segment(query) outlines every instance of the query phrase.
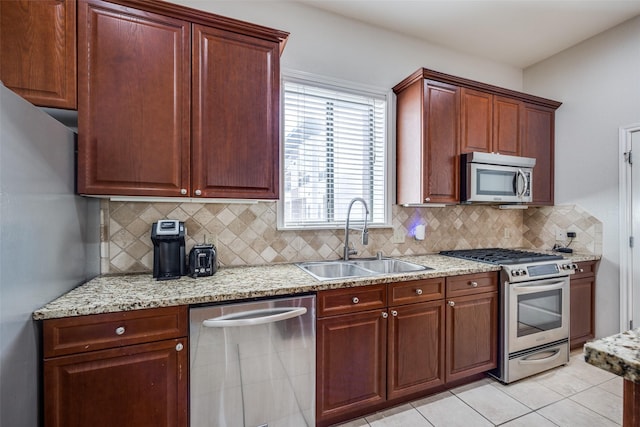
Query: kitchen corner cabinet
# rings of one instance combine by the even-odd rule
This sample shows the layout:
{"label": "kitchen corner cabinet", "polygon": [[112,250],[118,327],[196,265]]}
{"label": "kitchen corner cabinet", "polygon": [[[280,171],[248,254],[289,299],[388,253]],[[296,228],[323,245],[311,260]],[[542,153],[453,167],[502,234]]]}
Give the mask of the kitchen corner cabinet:
{"label": "kitchen corner cabinet", "polygon": [[578,262],[578,268],[575,273],[570,278],[570,345],[571,349],[581,348],[587,342],[595,337],[595,293],[597,261]]}
{"label": "kitchen corner cabinet", "polygon": [[76,109],[76,0],[14,0],[12,1],[0,1],[0,79],[6,87],[17,93],[32,103],[39,106],[72,109]]}
{"label": "kitchen corner cabinet", "polygon": [[279,58],[287,33],[163,2],[144,0],[119,1],[83,0],[78,5],[79,134],[78,149],[78,193],[94,195],[168,196],[273,199],[278,198],[279,130]]}
{"label": "kitchen corner cabinet", "polygon": [[460,202],[459,187],[459,154],[475,151],[534,157],[537,161],[534,172],[532,205],[553,205],[554,123],[555,111],[562,103],[426,69],[419,69],[393,88],[397,98],[397,204],[418,204],[431,202],[456,204]]}
{"label": "kitchen corner cabinet", "polygon": [[46,427],[114,427],[188,427],[188,315],[186,306],[175,307],[45,320],[43,324],[44,378],[44,423]]}
{"label": "kitchen corner cabinet", "polygon": [[446,283],[446,382],[456,381],[497,367],[498,333],[498,278],[495,272],[449,277]]}
{"label": "kitchen corner cabinet", "polygon": [[418,79],[394,88],[397,98],[397,204],[456,203],[459,199],[459,156],[460,90],[457,86],[426,79]]}

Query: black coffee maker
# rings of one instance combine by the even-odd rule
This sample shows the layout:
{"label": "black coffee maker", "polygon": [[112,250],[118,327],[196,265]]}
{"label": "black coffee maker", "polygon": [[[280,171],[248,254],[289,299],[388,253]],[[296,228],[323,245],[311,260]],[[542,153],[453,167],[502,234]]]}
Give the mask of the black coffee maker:
{"label": "black coffee maker", "polygon": [[185,236],[186,232],[184,223],[177,220],[161,220],[152,224],[151,237],[154,247],[154,258],[153,277],[162,280],[176,279],[186,274],[185,249]]}

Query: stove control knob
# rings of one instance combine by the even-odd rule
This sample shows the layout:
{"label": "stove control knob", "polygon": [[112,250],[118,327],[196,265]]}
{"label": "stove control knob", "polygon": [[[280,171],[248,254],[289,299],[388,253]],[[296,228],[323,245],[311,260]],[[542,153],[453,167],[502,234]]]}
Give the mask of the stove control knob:
{"label": "stove control knob", "polygon": [[517,277],[524,276],[527,274],[526,270],[522,269],[517,269],[519,270],[514,270],[512,274]]}

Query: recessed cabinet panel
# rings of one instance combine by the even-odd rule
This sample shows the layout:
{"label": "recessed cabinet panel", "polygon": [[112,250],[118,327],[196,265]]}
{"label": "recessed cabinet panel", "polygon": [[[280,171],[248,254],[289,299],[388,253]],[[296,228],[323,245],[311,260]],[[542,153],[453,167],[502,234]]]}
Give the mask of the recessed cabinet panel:
{"label": "recessed cabinet panel", "polygon": [[521,143],[522,156],[536,158],[536,164],[533,171],[532,204],[537,205],[553,205],[554,196],[554,111],[555,110],[525,103],[524,105],[521,129],[522,134]]}
{"label": "recessed cabinet panel", "polygon": [[79,2],[79,118],[78,192],[82,194],[101,194],[177,196],[183,188],[189,188],[190,104],[190,28],[187,22],[100,1]]}
{"label": "recessed cabinet panel", "polygon": [[194,191],[200,190],[203,197],[255,198],[274,199],[278,197],[279,133],[279,44],[199,25],[194,25],[193,48],[193,183]]}
{"label": "recessed cabinet panel", "polygon": [[72,0],[15,0],[11,1],[0,1],[0,79],[6,86],[34,104],[40,106],[71,109],[76,109],[76,2]]}
{"label": "recessed cabinet panel", "polygon": [[494,96],[493,111],[493,151],[505,155],[520,155],[520,119],[522,104],[520,101],[506,97]]}
{"label": "recessed cabinet panel", "polygon": [[494,151],[492,145],[493,95],[484,92],[476,91],[471,89],[463,88],[461,92],[461,153],[476,152],[490,152]]}

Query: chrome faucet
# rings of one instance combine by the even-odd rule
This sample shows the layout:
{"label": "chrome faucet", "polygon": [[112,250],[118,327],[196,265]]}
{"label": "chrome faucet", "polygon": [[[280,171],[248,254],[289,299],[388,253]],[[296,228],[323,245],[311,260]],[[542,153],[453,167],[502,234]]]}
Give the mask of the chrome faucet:
{"label": "chrome faucet", "polygon": [[362,229],[356,229],[362,231],[362,244],[367,246],[368,242],[368,237],[367,220],[369,213],[368,207],[365,200],[362,198],[359,197],[352,199],[349,205],[347,213],[347,217],[345,225],[345,242],[343,258],[345,261],[349,259],[349,255],[353,255],[357,254],[357,250],[349,248],[349,232],[350,228],[349,226],[351,209],[353,205],[356,201],[360,201],[363,205],[365,210],[365,214],[364,225]]}

